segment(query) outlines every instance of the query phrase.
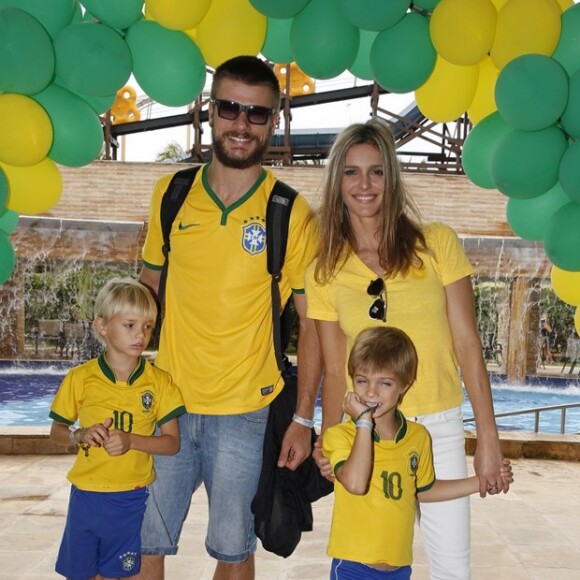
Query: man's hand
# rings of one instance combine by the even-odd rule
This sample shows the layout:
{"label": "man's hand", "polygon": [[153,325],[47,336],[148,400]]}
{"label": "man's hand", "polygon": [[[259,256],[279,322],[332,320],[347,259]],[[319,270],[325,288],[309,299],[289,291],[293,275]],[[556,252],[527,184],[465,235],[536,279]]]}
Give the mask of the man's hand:
{"label": "man's hand", "polygon": [[311,454],[311,429],[292,421],[285,432],[277,464],[278,467],[286,467],[292,471],[296,470],[301,463]]}

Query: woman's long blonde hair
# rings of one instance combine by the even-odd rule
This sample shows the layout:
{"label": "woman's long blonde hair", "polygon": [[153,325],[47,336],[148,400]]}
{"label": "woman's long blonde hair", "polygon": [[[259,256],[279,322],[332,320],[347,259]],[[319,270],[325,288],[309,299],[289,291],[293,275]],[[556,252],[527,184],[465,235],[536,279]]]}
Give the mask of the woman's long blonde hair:
{"label": "woman's long blonde hair", "polygon": [[420,215],[415,205],[408,197],[402,180],[393,136],[387,124],[379,118],[373,118],[365,123],[353,124],[343,130],[336,138],[330,151],[322,186],[322,202],[319,213],[320,244],[314,279],[319,283],[328,283],[351,253],[357,249],[357,240],[351,224],[350,217],[342,198],[342,182],[347,152],[353,145],[370,143],[380,152],[385,175],[385,188],[380,212],[378,233],[380,264],[386,275],[405,274],[412,265],[423,265],[418,252],[426,249],[426,242],[420,227]]}

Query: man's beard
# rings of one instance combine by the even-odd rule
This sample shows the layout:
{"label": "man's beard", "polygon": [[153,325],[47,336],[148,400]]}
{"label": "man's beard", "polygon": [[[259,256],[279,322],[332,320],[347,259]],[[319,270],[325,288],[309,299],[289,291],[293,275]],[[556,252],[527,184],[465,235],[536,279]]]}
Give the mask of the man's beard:
{"label": "man's beard", "polygon": [[[232,131],[223,133],[220,137],[217,137],[213,128],[212,129],[213,153],[220,163],[227,167],[237,169],[246,169],[261,163],[264,155],[269,145],[268,139],[261,143],[252,135]],[[256,144],[255,148],[248,153],[245,157],[232,156],[228,152],[225,144],[228,136],[231,136],[251,139]]]}

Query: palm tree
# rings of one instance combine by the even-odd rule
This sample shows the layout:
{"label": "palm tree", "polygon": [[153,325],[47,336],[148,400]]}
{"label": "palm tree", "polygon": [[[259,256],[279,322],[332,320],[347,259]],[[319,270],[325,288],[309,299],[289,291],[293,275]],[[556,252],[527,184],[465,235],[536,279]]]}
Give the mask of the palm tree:
{"label": "palm tree", "polygon": [[159,152],[156,157],[156,162],[168,162],[174,163],[182,161],[186,156],[185,152],[181,145],[174,141],[167,144],[164,149]]}

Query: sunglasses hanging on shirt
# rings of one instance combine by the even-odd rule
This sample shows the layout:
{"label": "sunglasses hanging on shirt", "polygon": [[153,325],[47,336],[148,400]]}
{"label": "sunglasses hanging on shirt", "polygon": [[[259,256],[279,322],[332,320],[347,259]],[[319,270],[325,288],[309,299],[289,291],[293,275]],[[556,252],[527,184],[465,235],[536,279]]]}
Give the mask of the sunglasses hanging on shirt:
{"label": "sunglasses hanging on shirt", "polygon": [[370,283],[367,289],[367,294],[375,298],[369,309],[369,315],[370,319],[386,321],[387,302],[386,297],[386,289],[384,281],[382,277],[379,277]]}

